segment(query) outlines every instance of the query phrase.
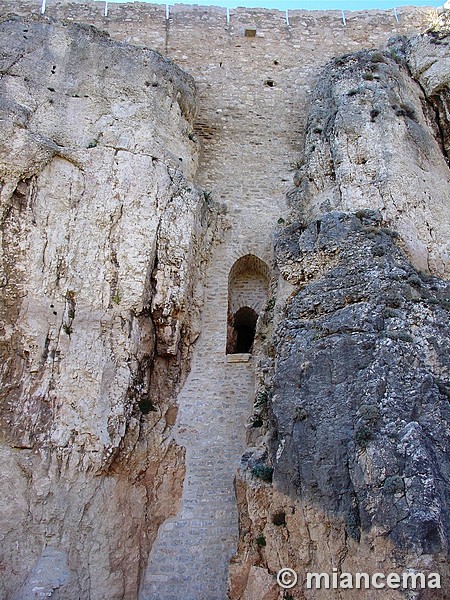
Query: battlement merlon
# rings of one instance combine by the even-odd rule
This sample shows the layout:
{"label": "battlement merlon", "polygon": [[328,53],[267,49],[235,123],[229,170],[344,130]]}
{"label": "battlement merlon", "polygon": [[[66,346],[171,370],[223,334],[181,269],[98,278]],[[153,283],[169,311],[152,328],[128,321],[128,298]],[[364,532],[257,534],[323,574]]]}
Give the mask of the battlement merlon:
{"label": "battlement merlon", "polygon": [[100,0],[3,0],[0,9],[1,16],[10,13],[22,15],[41,14],[51,18],[82,22],[109,31],[114,38],[140,45],[147,45],[167,55],[167,37],[170,31],[199,29],[209,38],[215,33],[225,33],[231,37],[246,37],[255,42],[260,38],[276,33],[280,44],[287,40],[291,45],[302,41],[305,37],[321,35],[320,44],[326,44],[325,37],[334,36],[370,41],[382,31],[394,34],[411,34],[423,31],[436,9],[432,7],[417,7],[405,6],[390,10],[369,10],[353,11],[329,10],[293,10],[285,11],[259,8],[237,8],[228,10],[224,7],[175,4],[171,5],[154,4],[142,2],[118,3]]}

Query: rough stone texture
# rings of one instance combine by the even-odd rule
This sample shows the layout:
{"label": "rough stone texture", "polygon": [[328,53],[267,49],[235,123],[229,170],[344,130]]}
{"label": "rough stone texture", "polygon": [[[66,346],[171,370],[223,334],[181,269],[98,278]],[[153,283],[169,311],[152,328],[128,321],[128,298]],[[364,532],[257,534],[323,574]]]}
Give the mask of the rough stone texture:
{"label": "rough stone texture", "polygon": [[[196,168],[196,145],[192,140],[195,93],[194,80],[155,52],[118,43],[90,27],[13,17],[0,22],[2,116],[0,141],[2,282],[1,289],[2,434],[1,559],[6,597],[31,598],[29,587],[37,582],[35,571],[45,564],[47,573],[39,585],[46,591],[54,589],[53,598],[135,598],[148,547],[160,523],[176,509],[184,473],[183,451],[171,441],[170,428],[174,421],[175,393],[188,365],[189,347],[198,335],[202,264],[206,259],[213,215],[204,195],[190,180]],[[68,556],[63,583],[59,559],[52,561],[48,548]]]}
{"label": "rough stone texture", "polygon": [[[292,183],[292,165],[302,150],[303,132],[312,90],[325,62],[341,54],[382,45],[393,35],[409,35],[424,29],[429,19],[430,9],[423,7],[402,7],[397,9],[398,22],[393,11],[354,11],[346,13],[346,26],[342,20],[341,11],[289,11],[289,26],[284,11],[240,8],[231,9],[229,23],[225,8],[202,6],[170,5],[168,21],[165,6],[140,2],[126,3],[108,3],[106,17],[104,3],[95,1],[69,2],[47,0],[45,14],[52,18],[72,20],[92,25],[109,32],[112,38],[159,51],[193,76],[198,89],[198,107],[194,133],[202,144],[196,182],[215,200],[226,204],[233,229],[226,242],[232,244],[246,226],[242,221],[252,218],[254,231],[259,233],[260,244],[270,249],[273,230],[278,218],[285,215],[285,194]],[[40,0],[1,0],[0,14],[10,11],[28,15],[39,10]],[[245,37],[244,30],[250,25],[257,28],[256,38]],[[268,80],[274,82],[273,88],[267,85]]]}
{"label": "rough stone texture", "polygon": [[309,254],[321,253],[324,265],[316,274],[309,272],[310,281],[290,301],[285,322],[278,332],[277,356],[279,360],[274,381],[273,411],[277,426],[278,444],[283,444],[277,463],[275,482],[285,491],[304,497],[328,510],[342,513],[348,520],[348,535],[359,537],[359,529],[377,528],[380,534],[389,535],[404,550],[430,555],[446,550],[449,530],[448,485],[449,420],[448,395],[449,342],[446,333],[450,295],[449,285],[437,279],[423,279],[410,267],[392,241],[392,233],[378,228],[381,223],[374,212],[360,218],[343,213],[330,213],[304,230],[291,231],[277,243],[280,261],[308,262]]}
{"label": "rough stone texture", "polygon": [[65,552],[47,546],[44,550],[24,584],[22,589],[19,594],[15,598],[18,600],[28,600],[31,598],[41,599],[56,596],[55,591],[64,588],[69,578],[68,565],[68,558]]}
{"label": "rough stone texture", "polygon": [[[438,140],[433,134],[437,127],[429,106],[417,83],[411,79],[406,68],[396,62],[396,52],[362,52],[335,59],[326,67],[313,94],[312,107],[308,121],[305,139],[304,161],[293,179],[299,188],[290,195],[299,217],[308,220],[330,210],[379,209],[387,223],[397,230],[414,265],[422,270],[448,276],[450,267],[449,239],[450,223],[450,212],[447,201],[450,194],[450,172]],[[448,77],[448,70],[442,64],[440,73]],[[416,56],[412,48],[411,57]]]}
{"label": "rough stone texture", "polygon": [[[48,221],[56,235],[49,239],[54,276],[47,276],[49,290],[58,287],[55,322],[62,335],[50,337],[47,357],[54,373],[49,421],[56,415],[54,445],[61,442],[75,414],[80,417],[67,449],[36,453],[36,444],[45,441],[49,423],[43,418],[32,430],[42,437],[27,442],[34,448],[3,448],[5,563],[13,568],[6,585],[19,594],[34,577],[46,536],[49,547],[68,551],[69,581],[61,598],[134,598],[158,525],[164,521],[152,550],[142,595],[155,596],[152,573],[164,580],[155,597],[199,598],[199,588],[213,600],[226,598],[226,562],[237,540],[237,521],[231,484],[252,392],[252,365],[224,361],[227,326],[228,278],[234,262],[250,252],[271,265],[274,223],[283,215],[292,167],[301,151],[310,93],[324,62],[341,53],[382,45],[390,36],[418,30],[429,19],[426,9],[400,9],[397,23],[391,10],[348,13],[345,27],[339,11],[322,12],[290,11],[288,26],[281,11],[234,9],[228,24],[225,11],[214,7],[172,7],[167,21],[164,7],[140,3],[107,5],[91,2],[47,2],[48,15],[93,24],[109,31],[115,39],[153,47],[190,72],[199,87],[196,123],[192,123],[191,80],[148,50],[127,48],[86,28],[77,40],[89,55],[81,87],[95,86],[105,111],[85,110],[62,104],[51,117],[58,90],[52,79],[63,65],[60,84],[82,77],[65,57],[75,52],[73,43],[63,50],[59,39],[42,55],[45,67],[39,92],[18,87],[21,77],[6,79],[13,92],[4,108],[17,119],[15,164],[23,169],[21,147],[26,144],[41,175],[5,188],[4,199],[15,190],[15,206],[23,205],[34,185],[44,185],[51,206],[62,199],[53,182],[88,198],[82,220],[75,207],[68,207],[91,233],[88,259],[84,260],[81,237],[70,220],[58,218]],[[295,568],[306,564],[297,548],[308,551],[313,566],[319,550],[325,568],[349,549],[347,565],[357,571],[359,551],[363,565],[395,564],[391,543],[362,530],[360,545],[347,535],[343,517],[306,503],[291,517],[293,498],[247,474],[238,483],[241,532],[240,551],[232,567],[232,598],[251,598],[275,592],[268,583],[281,561]],[[259,469],[267,461],[268,427],[254,426],[269,415],[268,390],[275,352],[269,337],[282,318],[279,308],[298,282],[280,262],[284,278],[260,322],[257,346],[266,340],[268,356],[258,356],[253,426],[248,427],[252,453],[243,463]],[[196,137],[202,141],[196,180],[211,198],[224,204],[221,239],[207,265],[200,247],[209,212],[197,190],[187,181],[195,172]],[[32,234],[34,222],[17,216],[6,242],[14,255],[14,240],[36,244],[35,263],[10,262],[17,281],[31,281],[38,291],[44,253]],[[99,375],[115,396],[102,393],[98,411],[70,407],[71,395],[91,397]],[[28,314],[39,323],[39,302],[10,305],[24,321],[27,335],[36,329]],[[113,67],[105,48],[117,48],[117,86],[104,90],[104,71],[97,72],[95,65]],[[207,280],[202,327],[195,319],[202,287],[194,287],[193,263]],[[114,208],[116,189],[130,201],[130,211],[108,213],[102,206],[103,190]],[[60,365],[68,355],[84,376],[60,397],[59,388],[75,370]],[[82,164],[94,189],[83,183],[67,137],[83,146]],[[37,3],[3,0],[1,10],[37,14]],[[175,403],[176,384],[184,377],[190,345],[199,333],[189,378]],[[21,131],[29,116],[13,102],[39,113],[38,137]],[[267,550],[255,550],[252,526],[256,522],[267,531]],[[196,577],[206,563],[217,575],[217,588]],[[170,440],[174,422],[177,441],[186,447],[186,474],[182,496],[183,454]],[[111,114],[113,118],[111,146],[120,164],[105,159]],[[286,530],[272,523],[272,515],[279,510],[286,512]],[[137,401],[145,411],[157,407],[146,418],[129,409]],[[26,530],[22,547],[12,548],[17,529]],[[217,515],[198,523],[204,504]],[[74,344],[81,331],[85,337],[69,355],[64,341]],[[148,59],[157,73],[155,82],[142,67]],[[59,579],[57,568],[44,583],[50,589]],[[245,26],[257,26],[256,38],[244,37]],[[158,192],[148,192],[146,177],[158,182]],[[160,561],[169,548],[171,574]],[[52,219],[40,194],[40,215]],[[107,339],[111,351],[99,352],[99,340]],[[120,384],[127,380],[127,400],[121,401]],[[113,408],[118,423],[104,429]],[[80,442],[79,428],[84,434],[79,453],[69,449]],[[115,106],[116,95],[134,99]],[[194,555],[186,570],[186,551],[192,548]],[[41,100],[37,107],[29,103],[28,93]],[[27,346],[39,374],[43,368]],[[209,493],[217,485],[223,486],[223,495]],[[113,233],[101,234],[105,221]],[[146,147],[159,161],[148,160]],[[122,62],[123,53],[137,57]],[[26,371],[13,373],[18,382]],[[404,83],[415,93],[405,73]],[[63,228],[72,232],[67,243]],[[59,114],[66,115],[67,131]],[[77,280],[87,281],[78,291]],[[105,459],[103,448],[113,451]],[[27,413],[38,414],[32,405]]]}
{"label": "rough stone texture", "polygon": [[[438,100],[411,79],[405,66],[422,61],[434,39],[431,35],[391,43],[396,60],[386,52],[361,52],[335,60],[326,67],[316,89],[306,132],[304,156],[295,177],[296,190],[290,193],[292,223],[280,231],[276,244],[277,265],[284,280],[292,286],[281,317],[277,301],[275,310],[278,320],[264,345],[268,356],[265,393],[263,410],[255,405],[263,423],[259,436],[253,436],[236,485],[240,515],[240,539],[238,552],[231,565],[231,597],[244,599],[253,589],[251,570],[256,565],[273,574],[286,565],[299,571],[299,585],[289,592],[293,598],[361,597],[361,591],[305,590],[305,574],[309,571],[369,572],[436,571],[442,575],[442,589],[422,591],[419,598],[447,598],[449,586],[448,555],[450,523],[449,486],[450,394],[448,325],[450,305],[450,284],[435,274],[447,274],[448,238],[448,192],[449,173],[445,155],[444,116],[436,108]],[[448,78],[448,65],[442,58],[434,76],[444,83]],[[383,590],[385,598],[413,598],[407,591]],[[273,484],[261,482],[262,468],[273,467]],[[364,598],[376,598],[376,590],[364,592]],[[428,200],[416,201],[419,194],[428,194]]]}
{"label": "rough stone texture", "polygon": [[277,600],[279,593],[279,589],[273,577],[265,570],[259,567],[251,567],[249,574],[249,579],[247,589],[244,595],[244,600]]}
{"label": "rough stone texture", "polygon": [[450,13],[444,13],[441,17],[442,22],[438,22],[436,30],[432,30],[423,35],[404,40],[399,44],[394,41],[394,45],[404,57],[411,74],[420,85],[435,111],[442,145],[448,159],[450,153],[450,105],[449,90],[450,76],[449,39],[448,34],[450,30]]}
{"label": "rough stone texture", "polygon": [[[271,456],[274,486],[259,483],[245,469],[237,489],[241,518],[241,545],[231,571],[232,597],[245,599],[249,583],[246,578],[250,564],[264,566],[272,573],[287,565],[303,574],[309,571],[331,571],[332,566],[346,572],[381,570],[387,572],[412,568],[439,572],[443,578],[443,591],[430,590],[423,598],[446,598],[448,585],[450,433],[449,386],[449,344],[447,328],[450,304],[450,285],[440,279],[422,276],[411,266],[395,243],[396,236],[382,224],[378,211],[362,211],[356,214],[330,212],[305,228],[293,225],[282,232],[277,244],[278,263],[299,268],[309,264],[305,279],[287,303],[285,318],[279,324],[275,339],[277,360],[269,409],[272,421]],[[301,587],[295,591],[295,598],[339,597],[339,591],[308,592]],[[285,525],[274,524],[274,515],[284,513]],[[385,591],[386,598],[402,597],[398,591]],[[264,534],[266,545],[258,548],[257,536]]]}
{"label": "rough stone texture", "polygon": [[[254,592],[254,581],[251,572],[255,565],[265,569],[267,574],[275,574],[279,569],[288,565],[299,574],[298,585],[288,592],[295,600],[336,598],[374,600],[380,597],[380,590],[358,590],[306,589],[306,572],[331,572],[332,568],[351,573],[362,572],[401,572],[392,543],[383,537],[363,531],[359,542],[347,536],[344,520],[321,510],[316,504],[311,504],[304,500],[297,502],[291,497],[280,492],[275,486],[257,483],[245,474],[237,479],[237,494],[240,511],[240,541],[237,555],[232,561],[230,570],[231,580],[231,597],[240,599]],[[405,595],[398,591],[383,589],[383,596],[393,600],[405,599]],[[424,556],[422,561],[411,561],[411,565],[419,571],[425,567],[431,567],[432,563]],[[428,598],[446,598],[446,581],[442,591],[430,590]],[[285,526],[273,524],[274,515],[285,514]],[[277,600],[284,600],[285,594],[279,589]],[[441,572],[447,568],[444,560],[439,568]],[[260,546],[262,538],[266,546]]]}

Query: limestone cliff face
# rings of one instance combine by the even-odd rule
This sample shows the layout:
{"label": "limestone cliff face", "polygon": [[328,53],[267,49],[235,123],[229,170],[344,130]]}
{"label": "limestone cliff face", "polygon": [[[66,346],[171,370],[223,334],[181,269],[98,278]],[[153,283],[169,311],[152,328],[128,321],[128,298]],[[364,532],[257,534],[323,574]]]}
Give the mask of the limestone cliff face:
{"label": "limestone cliff face", "polygon": [[[306,571],[345,572],[438,571],[442,578],[442,590],[421,591],[421,598],[447,598],[449,581],[448,562],[450,519],[449,319],[450,286],[441,276],[448,276],[450,172],[446,162],[445,107],[449,73],[447,60],[432,35],[394,42],[390,52],[362,52],[336,59],[326,66],[314,92],[302,160],[295,175],[296,189],[291,192],[292,222],[277,235],[276,255],[282,283],[289,282],[293,288],[286,303],[280,298],[274,307],[277,319],[270,344],[264,341],[266,354],[273,357],[271,386],[266,382],[265,397],[257,396],[255,410],[265,419],[259,438],[252,432],[250,449],[236,483],[241,514],[240,547],[231,569],[232,598],[269,600],[283,597],[270,575],[286,565],[300,573],[300,586],[288,591],[291,598],[339,598],[343,591],[304,589]],[[345,598],[376,598],[376,591],[347,591]],[[407,591],[384,590],[384,598],[411,598]]]}
{"label": "limestone cliff face", "polygon": [[[417,82],[410,77],[407,65],[402,64],[401,51],[394,46],[389,52],[362,52],[335,59],[325,69],[313,94],[305,141],[303,163],[294,177],[298,189],[290,194],[297,217],[309,220],[331,210],[352,210],[362,208],[376,208],[380,210],[385,221],[400,234],[405,249],[416,268],[445,276],[449,275],[449,236],[450,214],[445,200],[450,194],[450,173],[446,159],[441,149],[441,140],[432,105]],[[425,38],[410,42],[409,61],[416,64],[424,53]],[[448,71],[445,62],[440,68],[440,85],[445,88]],[[438,84],[427,79],[431,94],[438,95]],[[424,71],[416,65],[416,71]],[[416,53],[413,45],[419,46]],[[432,45],[428,39],[427,48]]]}
{"label": "limestone cliff face", "polygon": [[418,83],[435,113],[435,122],[438,128],[438,133],[444,153],[448,159],[450,151],[450,129],[449,66],[449,41],[448,34],[450,27],[450,13],[444,12],[435,27],[424,36],[417,36],[407,39],[392,40],[392,48],[405,62],[412,76]]}
{"label": "limestone cliff face", "polygon": [[[394,39],[387,50],[361,52],[333,60],[325,68],[312,95],[302,157],[297,163],[288,224],[281,219],[276,241],[277,287],[259,318],[253,358],[240,366],[224,360],[230,269],[241,257],[260,253],[269,263],[268,232],[279,214],[278,204],[270,208],[272,184],[243,183],[255,161],[268,159],[258,148],[249,163],[240,158],[265,144],[245,113],[257,89],[252,79],[232,101],[240,106],[224,147],[217,138],[214,165],[203,163],[202,181],[213,181],[233,214],[224,225],[223,242],[209,261],[209,250],[218,238],[215,213],[206,194],[191,183],[198,165],[193,123],[197,96],[192,78],[151,50],[118,43],[93,28],[40,18],[0,20],[0,399],[0,600],[26,600],[49,597],[64,600],[133,600],[152,596],[222,600],[234,528],[231,480],[255,364],[257,386],[246,451],[236,483],[240,521],[239,549],[231,564],[230,597],[234,600],[326,599],[343,597],[338,590],[304,590],[302,578],[306,571],[388,572],[407,568],[441,573],[442,589],[422,593],[421,599],[444,599],[449,586],[448,559],[450,449],[448,360],[449,174],[448,38],[440,34]],[[175,399],[189,368],[192,345],[199,335],[205,265],[208,307],[194,370],[181,397],[176,439],[187,445],[186,480],[183,450],[171,440],[178,409]],[[272,576],[284,565],[300,573],[300,586],[284,594]],[[293,92],[296,72],[292,89],[265,78],[264,93],[287,93],[270,99],[257,121],[264,123],[267,107]],[[234,178],[241,202],[221,188],[226,177]],[[234,132],[242,126],[247,147],[236,155]],[[208,79],[222,64],[207,72],[203,95],[221,79]],[[286,111],[282,120],[298,131],[300,119]],[[223,108],[213,107],[211,122],[219,130]],[[413,597],[400,591],[384,591],[388,600]],[[247,40],[257,53],[262,37]],[[222,149],[234,166],[221,165]],[[279,56],[270,68],[285,68]],[[378,592],[366,592],[364,599],[379,598]],[[362,598],[358,589],[345,597]],[[207,590],[204,580],[217,578]]]}
{"label": "limestone cliff face", "polygon": [[30,599],[32,587],[41,586],[40,596],[69,599],[136,598],[143,561],[159,523],[175,510],[183,475],[183,452],[169,441],[176,414],[174,394],[187,369],[190,346],[198,334],[202,269],[213,228],[213,213],[202,192],[190,182],[198,159],[192,132],[196,93],[192,78],[153,51],[118,43],[93,28],[38,18],[29,20],[13,17],[0,21],[0,197],[1,283],[0,287],[1,409],[1,547],[2,578],[0,597]]}

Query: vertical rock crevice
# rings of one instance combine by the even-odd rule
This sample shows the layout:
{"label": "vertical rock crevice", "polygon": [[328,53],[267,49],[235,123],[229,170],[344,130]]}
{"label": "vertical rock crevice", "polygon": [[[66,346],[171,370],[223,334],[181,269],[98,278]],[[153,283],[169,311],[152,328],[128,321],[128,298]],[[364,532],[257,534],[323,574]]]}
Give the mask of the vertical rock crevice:
{"label": "vertical rock crevice", "polygon": [[434,114],[434,121],[443,152],[448,162],[450,146],[450,125],[449,94],[448,90],[449,76],[447,64],[448,60],[448,51],[450,40],[450,17],[447,11],[439,15],[438,20],[421,35],[409,39],[393,40],[392,45],[396,46],[409,71],[411,77],[415,79],[420,86],[430,108]]}

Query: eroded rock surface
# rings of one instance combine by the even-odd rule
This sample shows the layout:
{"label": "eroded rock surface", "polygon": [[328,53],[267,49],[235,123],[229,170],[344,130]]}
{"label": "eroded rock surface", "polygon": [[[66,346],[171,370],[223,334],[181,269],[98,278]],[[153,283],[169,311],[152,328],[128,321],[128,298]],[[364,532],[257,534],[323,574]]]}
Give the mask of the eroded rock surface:
{"label": "eroded rock surface", "polygon": [[[441,574],[443,588],[422,590],[420,598],[447,598],[449,584],[448,557],[450,522],[450,424],[449,339],[450,285],[442,276],[448,276],[449,171],[446,157],[445,106],[449,73],[443,38],[427,35],[409,40],[393,40],[389,51],[360,52],[336,59],[325,68],[314,92],[303,155],[294,178],[296,189],[289,194],[293,219],[277,235],[276,254],[282,284],[273,303],[276,324],[266,323],[265,360],[259,374],[265,385],[255,400],[258,434],[253,427],[236,485],[240,514],[240,548],[231,565],[231,596],[237,599],[252,597],[252,593],[273,594],[272,585],[257,568],[273,574],[286,565],[299,572],[299,585],[288,592],[291,598],[376,598],[376,591],[305,589],[306,572],[401,572],[408,569]],[[410,598],[412,591],[383,590],[386,598]]]}
{"label": "eroded rock surface", "polygon": [[[312,95],[312,105],[308,122],[303,156],[294,180],[298,189],[290,194],[294,209],[300,218],[309,220],[331,210],[379,209],[388,225],[396,229],[413,264],[419,269],[445,276],[449,274],[449,227],[450,213],[447,202],[450,192],[450,173],[446,159],[441,149],[441,139],[433,108],[418,83],[412,79],[399,51],[393,48],[389,51],[364,51],[335,59],[326,66]],[[447,62],[441,61],[440,84],[448,77]],[[417,55],[413,49],[416,42],[410,42],[411,48],[408,60],[412,62]],[[419,38],[418,45],[431,42]],[[430,92],[438,94],[434,87]]]}
{"label": "eroded rock surface", "polygon": [[399,549],[420,555],[446,552],[449,527],[448,490],[450,424],[448,376],[449,341],[447,333],[450,293],[449,285],[438,279],[424,279],[411,268],[393,242],[391,232],[378,228],[376,215],[364,213],[360,218],[341,213],[331,213],[302,231],[290,232],[285,246],[283,237],[278,246],[281,260],[292,258],[291,249],[295,244],[296,262],[306,261],[309,254],[322,253],[324,265],[319,274],[296,294],[289,303],[288,316],[279,331],[278,365],[274,381],[273,409],[278,431],[277,449],[282,444],[276,467],[275,482],[286,492],[306,498],[324,508],[345,515],[348,535],[359,538],[359,529],[373,528],[397,542]]}
{"label": "eroded rock surface", "polygon": [[196,167],[197,150],[192,134],[196,90],[192,78],[153,51],[115,42],[94,28],[36,18],[30,20],[14,17],[0,21],[1,93],[0,147],[1,207],[1,403],[1,554],[3,583],[8,598],[31,597],[25,579],[35,584],[34,570],[57,555],[67,557],[63,578],[51,573],[38,584],[55,598],[74,599],[136,598],[140,574],[159,523],[176,510],[184,472],[182,450],[170,441],[170,431],[176,416],[175,393],[188,367],[189,349],[198,334],[202,286],[201,273],[211,239],[213,213],[202,192],[190,182]]}
{"label": "eroded rock surface", "polygon": [[[429,569],[440,572],[446,586],[449,521],[450,423],[449,396],[449,344],[447,328],[450,302],[450,285],[440,279],[418,274],[396,245],[394,232],[382,226],[378,211],[362,211],[356,214],[330,212],[305,228],[293,225],[282,232],[277,247],[279,264],[295,266],[306,276],[287,304],[285,318],[279,325],[275,340],[277,360],[269,409],[272,420],[272,440],[269,445],[273,469],[273,489],[246,470],[237,491],[241,507],[241,532],[251,558],[233,566],[232,577],[236,598],[251,584],[244,578],[250,564],[264,565],[273,573],[286,564],[302,573],[338,569],[343,572],[374,571],[381,560],[387,572],[404,568]],[[332,592],[314,590],[308,598],[324,598]]]}
{"label": "eroded rock surface", "polygon": [[445,153],[448,159],[450,150],[450,100],[449,95],[450,73],[449,40],[450,22],[450,14],[448,11],[440,15],[439,20],[429,32],[421,36],[415,36],[411,38],[395,39],[391,41],[391,46],[405,61],[412,76],[419,84],[434,110],[436,123],[438,127],[438,137],[441,141]]}
{"label": "eroded rock surface", "polygon": [[[1,91],[0,149],[1,321],[2,397],[0,463],[1,596],[18,600],[38,594],[66,600],[135,599],[159,524],[161,537],[188,519],[183,511],[191,500],[198,506],[188,535],[170,532],[162,546],[155,545],[148,580],[158,591],[158,575],[165,577],[165,598],[199,593],[223,595],[225,574],[222,570],[216,592],[194,576],[203,561],[184,564],[185,551],[195,555],[196,526],[212,541],[201,548],[212,572],[217,572],[217,546],[228,559],[235,513],[218,499],[223,474],[229,499],[233,457],[222,455],[227,442],[240,439],[241,412],[222,420],[221,410],[230,410],[243,378],[229,381],[225,362],[226,281],[235,259],[268,247],[269,219],[278,219],[278,209],[256,180],[257,195],[233,209],[235,245],[216,249],[206,296],[218,305],[205,313],[208,330],[198,351],[200,367],[188,381],[178,432],[180,443],[209,443],[209,436],[225,430],[228,439],[192,460],[188,470],[185,503],[179,508],[185,468],[183,451],[170,440],[178,409],[174,399],[188,368],[191,346],[198,335],[203,280],[215,223],[207,197],[191,183],[198,159],[194,131],[195,91],[192,79],[155,52],[114,42],[93,28],[41,19],[8,18],[0,21]],[[231,597],[236,600],[289,598],[275,585],[273,575],[282,565],[305,571],[437,570],[442,576],[442,591],[427,591],[421,598],[444,598],[448,587],[449,476],[448,285],[441,277],[448,275],[449,198],[446,37],[433,35],[393,42],[387,51],[362,52],[334,60],[325,69],[312,98],[304,151],[290,196],[292,219],[277,239],[277,261],[281,279],[260,319],[254,355],[257,389],[247,451],[236,484],[240,514],[240,544],[231,568]],[[215,522],[204,524],[201,503],[210,496]],[[340,597],[339,591],[312,590],[310,599]],[[216,526],[222,516],[227,529],[225,541]],[[295,598],[308,597],[301,586],[288,593]],[[385,598],[406,598],[402,592],[391,591]],[[245,395],[254,382],[249,370]],[[143,594],[162,593],[144,585]],[[164,553],[176,558],[163,565]],[[346,597],[361,598],[358,590]]]}

